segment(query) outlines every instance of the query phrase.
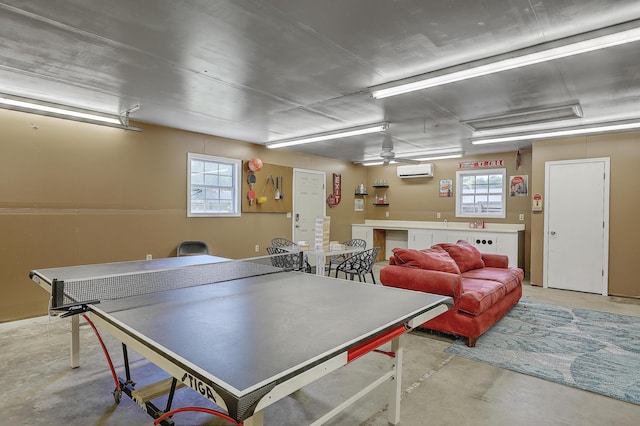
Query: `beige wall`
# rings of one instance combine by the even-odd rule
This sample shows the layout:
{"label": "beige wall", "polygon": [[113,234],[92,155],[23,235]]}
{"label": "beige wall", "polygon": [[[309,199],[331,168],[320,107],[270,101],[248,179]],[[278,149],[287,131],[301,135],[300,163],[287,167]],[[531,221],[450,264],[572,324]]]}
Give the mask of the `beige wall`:
{"label": "beige wall", "polygon": [[[399,179],[396,174],[396,165],[369,167],[367,171],[367,188],[369,195],[367,199],[365,210],[367,219],[392,220],[442,221],[446,219],[450,222],[469,222],[470,218],[455,218],[455,198],[439,197],[439,180],[444,179],[452,179],[455,187],[457,165],[463,161],[504,160],[504,166],[507,170],[507,177],[515,175],[528,175],[531,182],[531,151],[521,151],[521,165],[516,169],[516,152],[511,151],[502,153],[485,155],[467,156],[462,159],[451,159],[434,161],[434,178]],[[491,219],[486,221],[494,223],[513,223],[525,225],[525,271],[527,275],[530,268],[529,246],[531,213],[530,202],[530,197],[508,197],[506,207],[508,212],[505,219]],[[389,186],[387,193],[388,201],[390,205],[386,207],[372,205],[376,190],[372,186],[375,179],[386,179]],[[519,220],[519,214],[524,214],[524,221]],[[436,218],[439,211],[441,214],[440,219]]]}
{"label": "beige wall", "polygon": [[[609,294],[621,296],[640,297],[640,282],[635,271],[636,262],[640,259],[638,217],[640,206],[640,192],[637,187],[640,180],[638,171],[640,156],[640,131],[619,134],[591,136],[539,142],[534,143],[532,160],[534,178],[531,185],[532,191],[544,194],[545,178],[545,162],[559,160],[609,157],[611,169],[610,190],[609,257]],[[532,268],[530,278],[533,284],[542,285],[543,267],[544,213],[533,213],[531,224],[531,262]]]}
{"label": "beige wall", "polygon": [[[149,252],[155,257],[173,256],[178,242],[189,239],[201,239],[208,242],[213,254],[233,258],[254,256],[254,245],[260,244],[262,255],[272,236],[291,237],[291,220],[282,213],[247,213],[238,218],[186,218],[186,154],[192,152],[219,155],[245,160],[257,156],[267,163],[327,172],[327,194],[332,190],[332,173],[342,174],[342,203],[326,210],[331,217],[331,239],[341,241],[351,237],[351,223],[361,223],[366,219],[419,220],[443,220],[467,222],[455,217],[455,199],[438,197],[439,179],[454,179],[459,159],[435,161],[434,179],[398,179],[395,166],[367,168],[321,157],[267,149],[262,146],[168,128],[142,124],[143,132],[132,132],[4,110],[0,110],[0,233],[0,276],[1,280],[0,321],[45,314],[47,294],[28,279],[28,271],[35,268],[141,259]],[[609,285],[611,294],[640,297],[640,286],[635,278],[633,263],[640,257],[636,219],[640,203],[640,194],[635,187],[638,181],[637,164],[640,157],[640,132],[535,143],[532,152],[522,152],[522,165],[516,170],[515,152],[465,157],[462,161],[504,159],[507,175],[529,175],[530,194],[544,191],[544,162],[551,160],[600,157],[611,157],[611,189]],[[507,218],[491,222],[525,223],[525,270],[534,284],[542,285],[542,214],[531,213],[530,197],[508,197]],[[373,207],[373,180],[387,179],[388,207]],[[364,212],[354,212],[354,189],[363,182],[369,191]]]}
{"label": "beige wall", "polygon": [[254,246],[259,243],[262,255],[273,236],[291,237],[291,220],[283,213],[247,213],[238,218],[186,218],[186,168],[188,152],[211,154],[246,160],[255,156],[268,163],[327,172],[328,193],[331,193],[332,173],[343,174],[343,201],[336,207],[326,209],[331,217],[331,238],[337,240],[350,239],[351,223],[362,223],[365,214],[353,211],[353,188],[365,179],[366,169],[349,163],[285,151],[269,150],[262,146],[140,123],[143,132],[133,132],[5,110],[0,111],[0,234],[1,284],[0,321],[4,321],[44,314],[47,306],[47,294],[28,279],[28,272],[32,269],[91,263],[143,259],[148,252],[155,257],[173,256],[178,242],[190,239],[203,239],[210,245],[213,254],[233,258],[255,256]]}

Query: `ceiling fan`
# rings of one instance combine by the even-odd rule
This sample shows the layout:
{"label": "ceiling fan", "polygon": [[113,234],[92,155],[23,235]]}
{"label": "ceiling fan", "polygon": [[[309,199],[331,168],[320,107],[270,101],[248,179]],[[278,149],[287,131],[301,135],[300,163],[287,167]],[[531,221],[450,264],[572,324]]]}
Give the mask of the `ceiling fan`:
{"label": "ceiling fan", "polygon": [[385,134],[382,146],[382,151],[379,156],[383,159],[385,165],[389,164],[391,161],[412,164],[419,164],[421,161],[405,158],[397,158],[393,150],[393,140],[390,134]]}

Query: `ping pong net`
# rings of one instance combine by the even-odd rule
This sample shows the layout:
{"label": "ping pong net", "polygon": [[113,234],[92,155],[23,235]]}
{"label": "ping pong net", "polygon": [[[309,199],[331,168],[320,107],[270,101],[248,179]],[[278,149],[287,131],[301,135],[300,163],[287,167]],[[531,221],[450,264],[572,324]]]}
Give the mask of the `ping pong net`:
{"label": "ping pong net", "polygon": [[301,253],[289,253],[213,263],[200,264],[152,270],[145,270],[108,275],[62,280],[53,278],[51,288],[51,311],[67,311],[63,316],[78,314],[87,310],[87,305],[98,303],[102,301],[118,299],[140,295],[241,279],[257,276],[297,270],[301,269]]}

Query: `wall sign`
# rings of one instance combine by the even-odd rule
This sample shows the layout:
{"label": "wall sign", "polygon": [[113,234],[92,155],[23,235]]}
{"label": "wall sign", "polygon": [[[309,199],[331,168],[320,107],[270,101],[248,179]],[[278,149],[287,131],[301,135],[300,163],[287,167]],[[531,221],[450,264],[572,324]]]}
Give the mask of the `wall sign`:
{"label": "wall sign", "polygon": [[541,193],[537,193],[533,195],[532,200],[532,211],[536,212],[537,211],[538,212],[543,210],[543,199]]}
{"label": "wall sign", "polygon": [[502,167],[504,164],[504,160],[490,160],[480,161],[458,162],[458,169],[470,169],[479,168]]}
{"label": "wall sign", "polygon": [[510,197],[521,196],[528,196],[528,175],[518,175],[510,177]]}
{"label": "wall sign", "polygon": [[333,193],[327,197],[327,202],[330,207],[335,207],[340,203],[341,199],[341,175],[333,173]]}
{"label": "wall sign", "polygon": [[439,187],[439,197],[452,197],[453,195],[453,180],[451,179],[442,179],[444,180],[440,180]]}

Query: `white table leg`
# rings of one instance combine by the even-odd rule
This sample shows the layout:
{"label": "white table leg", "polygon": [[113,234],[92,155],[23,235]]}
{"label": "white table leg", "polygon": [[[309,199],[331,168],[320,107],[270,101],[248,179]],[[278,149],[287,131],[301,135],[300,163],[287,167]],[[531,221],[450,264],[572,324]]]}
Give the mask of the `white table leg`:
{"label": "white table leg", "polygon": [[263,409],[258,411],[254,412],[254,414],[243,422],[244,426],[263,426],[264,422],[264,413]]}
{"label": "white table leg", "polygon": [[397,425],[400,421],[400,410],[402,390],[402,373],[403,351],[402,339],[404,335],[402,335],[392,340],[391,351],[396,353],[394,369],[395,375],[390,382],[390,396],[388,416],[388,421],[390,424]]}
{"label": "white table leg", "polygon": [[79,367],[79,315],[72,315],[70,318],[71,331],[70,348],[70,360],[71,368],[75,368]]}
{"label": "white table leg", "polygon": [[320,276],[324,276],[325,259],[325,255],[316,255],[316,275]]}

